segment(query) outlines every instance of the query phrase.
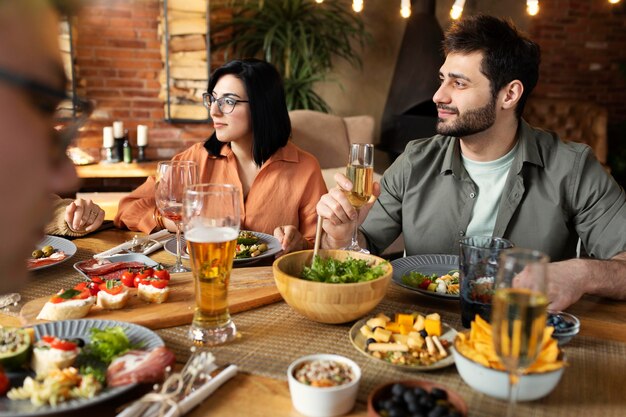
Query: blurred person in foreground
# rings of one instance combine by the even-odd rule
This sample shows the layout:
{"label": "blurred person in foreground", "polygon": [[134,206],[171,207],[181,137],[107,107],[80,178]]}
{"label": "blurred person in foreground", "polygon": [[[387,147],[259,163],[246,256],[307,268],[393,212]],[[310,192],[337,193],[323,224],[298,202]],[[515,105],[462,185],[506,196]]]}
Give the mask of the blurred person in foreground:
{"label": "blurred person in foreground", "polygon": [[[550,310],[561,310],[576,302],[585,293],[626,300],[626,198],[623,190],[603,168],[587,145],[562,141],[553,133],[533,128],[521,118],[526,100],[538,81],[540,54],[539,46],[519,33],[511,23],[492,17],[483,15],[465,18],[449,28],[442,43],[446,58],[439,72],[441,85],[432,98],[438,109],[437,136],[411,141],[403,153],[384,174],[380,184],[374,184],[374,195],[369,204],[360,210],[359,218],[340,188],[350,190],[353,184],[342,175],[335,176],[339,186],[322,197],[316,209],[324,219],[324,247],[335,248],[348,245],[354,220],[360,223],[360,244],[379,254],[403,231],[407,255],[435,253],[459,254],[459,238],[466,236],[494,236],[509,239],[516,246],[540,250],[549,255],[554,262],[549,265],[550,289]],[[579,238],[590,259],[575,258]]]}
{"label": "blurred person in foreground", "polygon": [[2,148],[0,155],[0,193],[7,201],[0,206],[0,228],[4,237],[0,242],[0,293],[17,290],[27,282],[26,260],[43,236],[44,227],[51,218],[51,194],[73,191],[78,184],[75,168],[64,152],[78,125],[69,125],[61,132],[54,131],[55,122],[54,114],[57,106],[65,97],[66,78],[58,45],[58,10],[51,2],[42,0],[2,0],[0,5],[0,133]]}
{"label": "blurred person in foreground", "polygon": [[[240,189],[241,229],[274,235],[280,242],[284,252],[310,248],[314,240],[317,221],[316,205],[322,195],[327,192],[319,164],[315,157],[289,142],[291,127],[281,76],[272,64],[258,59],[244,59],[231,61],[216,69],[210,78],[207,92],[204,96],[205,105],[209,108],[215,131],[211,137],[174,156],[173,160],[192,160],[198,165],[199,183],[231,184]],[[155,178],[150,176],[147,181],[120,202],[114,225],[146,233],[164,228],[175,232],[175,224],[159,214],[155,201]]]}

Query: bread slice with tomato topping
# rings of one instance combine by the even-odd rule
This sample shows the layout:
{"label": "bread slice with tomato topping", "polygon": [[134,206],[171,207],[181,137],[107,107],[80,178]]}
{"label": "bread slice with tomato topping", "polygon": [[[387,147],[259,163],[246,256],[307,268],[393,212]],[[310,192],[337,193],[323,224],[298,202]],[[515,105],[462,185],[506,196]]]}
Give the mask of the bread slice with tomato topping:
{"label": "bread slice with tomato topping", "polygon": [[88,288],[81,289],[75,289],[61,290],[56,294],[52,296],[48,302],[46,302],[36,319],[51,320],[61,320],[82,318],[86,316],[91,308],[95,303],[96,297],[92,296]]}
{"label": "bread slice with tomato topping", "polygon": [[97,305],[102,308],[107,309],[119,309],[124,308],[130,297],[130,292],[127,287],[117,280],[108,280],[99,285],[100,290],[97,294]]}
{"label": "bread slice with tomato topping", "polygon": [[43,336],[40,340],[35,343],[31,360],[31,367],[35,372],[37,376],[44,376],[54,369],[63,369],[73,365],[80,351],[78,344],[72,341],[58,338],[53,336]]}
{"label": "bread slice with tomato topping", "polygon": [[154,278],[142,279],[138,287],[138,296],[143,300],[149,303],[164,303],[168,298],[170,291],[168,284],[169,280]]}

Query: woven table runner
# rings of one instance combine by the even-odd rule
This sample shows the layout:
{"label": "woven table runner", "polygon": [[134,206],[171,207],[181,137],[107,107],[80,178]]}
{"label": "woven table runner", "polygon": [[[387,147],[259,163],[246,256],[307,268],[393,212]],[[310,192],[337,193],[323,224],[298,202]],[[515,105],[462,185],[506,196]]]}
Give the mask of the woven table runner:
{"label": "woven table runner", "polygon": [[[358,400],[363,405],[374,386],[391,381],[407,379],[423,379],[440,383],[457,392],[464,398],[470,411],[470,416],[504,416],[507,402],[491,398],[473,390],[461,379],[454,366],[429,372],[404,371],[366,356],[353,346],[349,338],[349,331],[353,323],[342,325],[329,325],[312,322],[293,310],[285,302],[238,314],[233,317],[241,337],[232,344],[211,348],[219,363],[236,363],[243,372],[284,380],[289,364],[300,356],[317,353],[332,353],[345,356],[357,362],[363,371]],[[626,344],[581,337],[577,337],[564,348],[569,364],[557,388],[545,399],[518,404],[518,416],[578,416],[584,408],[584,417],[626,415],[626,401],[623,383],[626,379]],[[388,295],[372,313],[383,312],[390,313],[407,310],[429,313],[437,309],[423,309],[422,296],[413,296],[413,304],[396,301],[404,296],[391,286]],[[190,341],[187,337],[187,325],[156,331],[182,362],[189,354]],[[458,314],[438,310],[443,321],[458,329],[462,328]]]}
{"label": "woven table runner", "polygon": [[[309,321],[283,302],[237,314],[233,317],[241,337],[233,343],[211,349],[220,363],[236,363],[245,372],[286,381],[286,370],[291,362],[301,356],[316,353],[333,353],[348,357],[358,363],[363,373],[358,399],[362,406],[374,387],[390,381],[406,379],[423,379],[441,383],[460,394],[465,400],[472,416],[489,416],[500,417],[505,414],[506,402],[494,399],[474,391],[460,378],[454,366],[429,372],[405,371],[366,356],[357,350],[349,341],[349,331],[353,323],[341,325],[327,325]],[[547,416],[626,417],[626,400],[624,384],[626,380],[626,343],[615,342],[578,336],[564,348],[569,364],[557,388],[544,399],[519,404],[517,416]],[[3,313],[16,316],[24,303],[40,297],[51,295],[61,288],[71,287],[83,278],[71,266],[76,262],[90,258],[102,248],[94,244],[94,250],[79,248],[76,254],[63,264],[33,272],[31,282],[21,291],[22,299],[19,305],[2,309]],[[458,302],[417,295],[400,288],[392,283],[385,298],[370,315],[382,312],[389,314],[407,310],[425,313],[438,312],[445,323],[458,330],[462,329],[458,312]],[[187,336],[188,325],[156,331],[175,352],[179,361],[184,363],[189,355],[190,342]],[[151,255],[155,261],[170,264],[175,259],[164,250]],[[126,236],[120,236],[120,241],[111,244],[121,243]]]}

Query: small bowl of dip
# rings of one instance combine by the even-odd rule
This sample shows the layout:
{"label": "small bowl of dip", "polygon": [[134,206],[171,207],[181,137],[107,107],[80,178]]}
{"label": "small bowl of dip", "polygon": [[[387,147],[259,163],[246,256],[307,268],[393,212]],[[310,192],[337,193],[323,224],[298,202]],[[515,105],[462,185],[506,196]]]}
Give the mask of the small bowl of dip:
{"label": "small bowl of dip", "polygon": [[355,362],[343,356],[331,354],[315,354],[302,357],[292,362],[287,371],[288,381],[292,402],[295,409],[302,414],[309,417],[328,417],[339,416],[347,413],[354,407],[361,377],[361,370]]}

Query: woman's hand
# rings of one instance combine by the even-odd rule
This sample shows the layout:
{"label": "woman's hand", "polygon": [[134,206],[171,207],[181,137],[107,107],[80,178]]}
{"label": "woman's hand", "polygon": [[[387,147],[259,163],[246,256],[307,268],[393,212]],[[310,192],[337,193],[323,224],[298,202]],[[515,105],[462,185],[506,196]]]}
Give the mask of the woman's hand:
{"label": "woman's hand", "polygon": [[79,232],[91,232],[99,228],[104,221],[105,211],[102,209],[90,199],[84,199],[78,198],[67,206],[65,212],[65,221],[72,230]]}
{"label": "woman's hand", "polygon": [[280,241],[282,249],[284,254],[294,251],[302,250],[308,248],[308,242],[304,239],[302,235],[296,227],[292,225],[286,225],[284,226],[280,226],[275,229],[273,235]]}

